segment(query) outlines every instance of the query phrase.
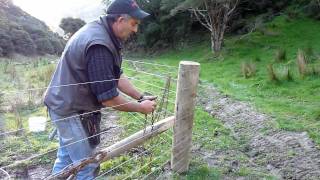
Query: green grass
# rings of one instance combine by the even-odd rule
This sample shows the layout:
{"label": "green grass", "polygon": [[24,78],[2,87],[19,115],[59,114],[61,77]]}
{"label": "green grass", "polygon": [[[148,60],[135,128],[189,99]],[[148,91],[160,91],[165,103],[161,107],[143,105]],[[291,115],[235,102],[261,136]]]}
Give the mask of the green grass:
{"label": "green grass", "polygon": [[[133,179],[140,179],[151,173],[150,178],[157,177],[162,173],[159,167],[170,160],[171,156],[172,136],[172,128],[166,132],[148,141],[142,146],[140,146],[140,152],[145,150],[148,152],[134,159],[139,153],[134,154],[129,152],[123,156],[114,159],[104,163],[101,166],[101,172],[105,172],[110,171],[107,176],[116,179],[121,179],[129,177]],[[193,144],[198,147],[201,147],[202,151],[207,151],[209,152],[213,150],[222,151],[241,148],[243,145],[235,140],[232,135],[230,130],[224,127],[222,123],[203,110],[201,107],[197,107],[194,115],[193,140]],[[177,179],[183,178],[190,179],[219,179],[219,178],[227,175],[232,177],[247,176],[251,176],[263,178],[268,176],[264,174],[258,174],[253,170],[249,168],[244,171],[244,167],[238,171],[230,172],[227,167],[209,168],[201,158],[196,156],[192,156],[190,166],[190,170],[187,174],[181,175],[174,174],[172,178]],[[131,63],[125,63],[124,66],[125,74],[133,78],[132,81],[139,90],[151,93],[159,96],[158,102],[161,100],[162,86],[163,88],[166,80],[139,72],[128,70],[134,67]],[[138,113],[121,113],[119,122],[125,131],[120,137],[124,138],[144,128],[145,126],[145,120],[144,116]],[[158,67],[140,64],[136,65],[141,70],[153,73],[168,73],[168,69],[165,67]],[[175,96],[175,83],[172,82],[171,91],[169,100],[174,102]],[[235,158],[242,162],[247,162],[248,158],[240,154],[233,158]],[[173,112],[174,106],[171,102],[168,106],[168,111]],[[177,69],[171,71],[172,77],[176,77]],[[149,114],[146,124],[150,125],[151,117]],[[111,169],[119,165],[121,165],[119,168]],[[171,116],[173,114],[168,113],[167,116]],[[150,84],[152,84],[159,87],[155,87]]]}
{"label": "green grass", "polygon": [[[13,133],[5,137],[0,139],[1,149],[0,166],[8,165],[18,160],[23,160],[28,158],[33,155],[44,153],[50,150],[56,149],[58,146],[57,141],[48,141],[48,135],[52,129],[52,126],[49,120],[45,132],[35,133],[29,131],[28,122],[28,118],[34,116],[47,116],[46,108],[41,105],[36,105],[34,101],[40,99],[45,89],[43,89],[36,91],[23,91],[24,89],[39,88],[46,87],[47,85],[46,77],[51,76],[48,69],[52,69],[52,65],[47,63],[51,60],[45,57],[39,59],[37,58],[33,61],[29,58],[21,60],[22,59],[0,59],[0,89],[3,94],[2,101],[2,105],[7,106],[12,106],[17,111],[11,111],[1,112],[1,118],[4,127],[1,127],[4,132],[14,131],[23,128],[24,130],[15,134]],[[18,167],[52,163],[53,159],[52,152],[38,158],[36,158],[31,161],[26,162]],[[17,119],[21,118],[21,126],[17,126]],[[34,77],[30,75],[35,74]]]}
{"label": "green grass", "polygon": [[[308,76],[302,79],[298,73],[296,62],[296,56],[298,49],[305,49],[312,47],[316,55],[312,61],[314,65],[319,65],[320,37],[318,31],[320,27],[319,22],[304,18],[288,21],[285,16],[281,16],[265,26],[263,31],[260,29],[239,41],[239,37],[226,37],[225,47],[220,56],[214,57],[210,51],[210,46],[209,42],[191,45],[179,51],[171,51],[149,61],[177,67],[180,60],[193,60],[201,63],[201,79],[210,82],[215,85],[224,93],[230,95],[236,99],[249,102],[277,120],[277,125],[271,124],[270,126],[292,131],[307,131],[313,140],[320,145],[320,112],[319,107],[320,103],[320,80],[318,76]],[[150,173],[155,177],[160,174],[159,166],[170,160],[172,130],[150,141],[138,148],[149,152],[137,158],[133,158],[137,153],[130,152],[120,157],[106,162],[100,166],[103,173],[120,164],[126,162],[118,168],[114,169],[108,176],[117,180],[131,175],[131,179],[141,178]],[[245,137],[236,142],[229,130],[218,120],[212,117],[200,107],[196,107],[193,140],[194,144],[207,151],[214,151],[238,150],[244,147],[246,143]],[[174,175],[174,179],[218,179],[224,177],[237,177],[274,179],[273,177],[243,166],[247,164],[248,158],[240,154],[233,158],[242,165],[236,172],[230,172],[228,167],[211,168],[199,157],[192,156],[189,172],[182,176]],[[24,72],[20,80],[23,84],[14,83],[12,74],[3,70],[7,68],[5,64],[0,63],[0,73],[1,89],[8,91],[23,88],[32,88],[45,87],[48,79],[49,74],[52,70],[52,66],[41,60],[26,66],[16,66],[17,73]],[[47,142],[45,134],[33,134],[27,133],[26,135],[30,140],[29,144],[25,143],[22,139],[7,139],[9,142],[4,153],[1,153],[0,164],[6,164],[12,161],[10,155],[18,153],[24,155],[28,155],[38,152],[44,152],[57,146],[55,143]],[[160,101],[165,81],[166,80],[131,70],[135,66],[127,61],[124,65],[125,75],[136,78],[131,81],[142,91],[151,93],[158,96]],[[126,137],[144,128],[144,117],[139,114],[121,113],[120,123],[125,130],[121,137]],[[136,64],[141,71],[157,74],[169,73],[173,78],[177,77],[177,68],[158,67],[149,65]],[[257,71],[255,76],[245,79],[241,73],[241,63],[249,61],[255,63]],[[274,64],[275,71],[279,76],[280,82],[273,82],[269,80],[267,66],[270,62]],[[44,115],[43,109],[34,108],[24,108],[21,113],[25,120],[29,114]],[[175,91],[176,87],[173,81],[171,88],[168,109],[172,113],[174,109]],[[277,63],[275,53],[280,49],[284,49],[286,53],[286,60]],[[289,81],[282,77],[283,71],[288,66],[292,72],[293,80]],[[5,115],[7,121],[13,121],[15,117],[11,112]],[[38,161],[42,163],[50,163],[50,157],[44,157]],[[147,122],[150,126],[150,115]],[[8,129],[14,128],[7,124]],[[167,116],[173,115],[167,112]]]}
{"label": "green grass", "polygon": [[[281,129],[292,131],[307,131],[313,140],[319,145],[320,143],[320,123],[319,119],[320,115],[319,109],[320,103],[320,76],[310,76],[303,78],[299,76],[296,60],[298,49],[313,49],[314,55],[311,64],[320,67],[320,35],[318,32],[320,25],[319,21],[303,18],[288,21],[286,16],[279,16],[273,21],[265,25],[265,31],[272,31],[274,35],[267,35],[258,30],[240,40],[240,37],[226,37],[225,46],[220,56],[215,58],[210,51],[210,46],[209,42],[204,42],[200,44],[195,44],[178,52],[173,50],[156,58],[152,58],[152,62],[162,63],[175,66],[182,60],[191,60],[201,62],[201,71],[200,76],[202,80],[206,80],[214,84],[224,93],[230,95],[236,99],[250,102],[261,111],[266,113],[276,119]],[[246,79],[241,75],[241,62],[251,61],[255,63],[257,70],[256,76]],[[274,68],[280,80],[279,82],[273,82],[269,79],[267,68],[268,64],[274,64]],[[283,62],[276,62],[276,52],[280,49],[286,50],[286,60]],[[285,79],[283,69],[288,66],[292,74],[293,80],[289,81]]]}

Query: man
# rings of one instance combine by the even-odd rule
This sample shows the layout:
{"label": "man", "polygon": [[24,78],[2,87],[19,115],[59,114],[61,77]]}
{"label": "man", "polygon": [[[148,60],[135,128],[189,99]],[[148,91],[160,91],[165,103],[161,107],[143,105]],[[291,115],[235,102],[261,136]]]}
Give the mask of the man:
{"label": "man", "polygon": [[[107,15],[102,17],[98,20],[87,24],[71,37],[65,48],[53,77],[45,95],[45,103],[48,107],[50,116],[57,128],[59,137],[59,147],[56,160],[53,169],[53,174],[57,173],[70,164],[91,156],[100,140],[97,135],[99,131],[100,115],[99,110],[103,107],[111,107],[120,111],[133,112],[139,112],[145,114],[149,114],[155,110],[156,103],[151,99],[146,101],[140,92],[137,91],[122,72],[121,67],[122,60],[121,53],[121,42],[127,40],[132,34],[137,32],[140,21],[149,15],[149,14],[141,10],[134,0],[115,0],[107,7]],[[97,164],[90,164],[81,170],[77,175],[77,179],[93,179],[96,174]],[[137,100],[143,99],[145,101],[134,102],[126,100],[124,97],[120,96],[118,90],[128,95]]]}

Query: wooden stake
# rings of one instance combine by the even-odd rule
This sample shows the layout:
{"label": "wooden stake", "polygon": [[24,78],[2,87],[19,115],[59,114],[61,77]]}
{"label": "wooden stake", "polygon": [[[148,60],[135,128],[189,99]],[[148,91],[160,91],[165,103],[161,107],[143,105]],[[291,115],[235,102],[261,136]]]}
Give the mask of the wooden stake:
{"label": "wooden stake", "polygon": [[192,132],[194,112],[195,105],[196,99],[196,92],[197,86],[199,79],[199,74],[200,64],[195,62],[181,61],[179,68],[179,73],[177,85],[177,90],[175,110],[174,134],[173,141],[172,153],[171,162],[171,169],[176,172],[181,173],[186,172],[189,167],[189,160],[190,152],[192,145]]}

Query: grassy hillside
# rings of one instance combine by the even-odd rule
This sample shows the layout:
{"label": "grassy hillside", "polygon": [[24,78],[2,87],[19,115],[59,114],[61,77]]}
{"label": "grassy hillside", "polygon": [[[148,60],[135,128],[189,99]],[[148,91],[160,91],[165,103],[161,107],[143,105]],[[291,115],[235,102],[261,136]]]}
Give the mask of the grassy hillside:
{"label": "grassy hillside", "polygon": [[[245,36],[231,37],[226,38],[224,50],[219,57],[214,58],[210,51],[210,46],[209,42],[194,44],[180,51],[173,51],[152,59],[166,64],[177,65],[180,60],[193,60],[201,62],[201,79],[209,81],[216,85],[221,91],[238,99],[252,103],[262,111],[276,118],[279,128],[292,131],[307,131],[311,137],[319,144],[320,142],[320,112],[319,108],[320,102],[320,78],[319,74],[320,60],[320,45],[319,41],[320,37],[319,31],[320,27],[320,22],[306,18],[292,19],[285,16],[279,16],[273,21],[259,28],[251,34]],[[299,74],[297,62],[297,55],[298,49],[304,50],[306,54],[309,69],[316,69],[312,75],[306,75],[303,77]],[[246,79],[242,74],[241,66],[245,62],[247,62],[255,67],[256,71],[255,76]],[[272,64],[277,77],[279,81],[273,81],[269,79],[268,64]],[[285,51],[286,58],[283,60],[277,60],[276,54],[280,51]],[[288,78],[286,75],[287,71],[288,68],[291,76]]]}
{"label": "grassy hillside", "polygon": [[0,2],[0,57],[7,57],[12,55],[16,53],[26,55],[33,55],[56,54],[60,54],[62,51],[65,43],[64,40],[55,33],[51,31],[47,25],[43,22],[33,17],[18,7],[13,4],[11,0],[3,2]]}

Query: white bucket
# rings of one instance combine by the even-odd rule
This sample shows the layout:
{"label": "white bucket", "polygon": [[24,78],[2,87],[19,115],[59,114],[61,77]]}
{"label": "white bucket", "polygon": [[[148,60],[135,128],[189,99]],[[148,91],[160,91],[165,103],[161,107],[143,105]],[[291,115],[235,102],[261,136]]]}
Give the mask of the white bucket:
{"label": "white bucket", "polygon": [[44,117],[30,117],[28,120],[29,126],[29,130],[32,132],[40,132],[45,131],[46,123],[47,119]]}

